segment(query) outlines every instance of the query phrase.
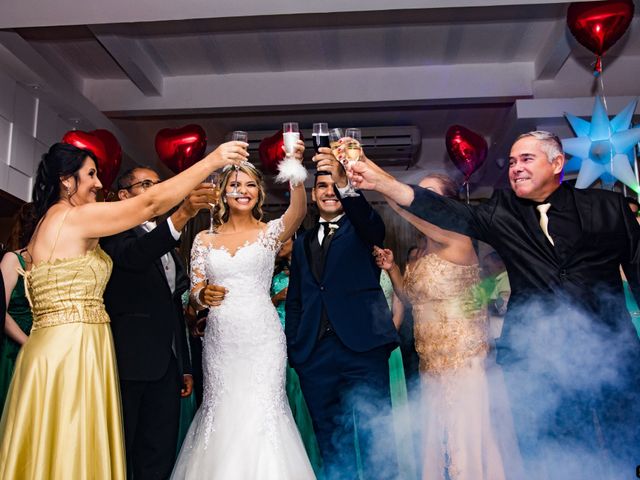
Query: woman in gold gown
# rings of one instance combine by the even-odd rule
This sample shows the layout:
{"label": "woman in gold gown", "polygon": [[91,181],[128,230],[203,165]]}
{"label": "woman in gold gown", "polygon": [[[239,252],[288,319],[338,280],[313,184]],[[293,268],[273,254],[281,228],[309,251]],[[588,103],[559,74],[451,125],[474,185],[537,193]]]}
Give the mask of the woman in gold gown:
{"label": "woman in gold gown", "polygon": [[169,180],[151,188],[144,194],[128,200],[111,203],[96,202],[96,194],[102,187],[97,175],[96,159],[92,153],[67,144],[54,144],[38,166],[33,195],[36,212],[40,220],[27,248],[32,269],[22,272],[33,313],[33,330],[17,358],[15,371],[0,424],[0,478],[16,480],[76,480],[122,480],[126,476],[123,432],[116,366],[109,320],[104,308],[102,295],[111,271],[112,261],[98,246],[98,238],[124,231],[165,212],[178,203],[211,172],[228,164],[236,164],[246,158],[246,142],[230,142],[224,144],[195,165]]}
{"label": "woman in gold gown", "polygon": [[[510,419],[511,414],[499,368],[489,358],[488,314],[479,292],[479,268],[477,256],[469,237],[443,230],[418,218],[389,201],[392,207],[427,237],[426,254],[417,260],[402,277],[390,250],[376,249],[378,266],[388,271],[397,295],[412,305],[415,342],[420,361],[423,415],[422,429],[422,480],[515,480],[523,477],[515,434]],[[427,176],[419,185],[451,198],[457,197],[457,187],[447,176],[434,174]]]}

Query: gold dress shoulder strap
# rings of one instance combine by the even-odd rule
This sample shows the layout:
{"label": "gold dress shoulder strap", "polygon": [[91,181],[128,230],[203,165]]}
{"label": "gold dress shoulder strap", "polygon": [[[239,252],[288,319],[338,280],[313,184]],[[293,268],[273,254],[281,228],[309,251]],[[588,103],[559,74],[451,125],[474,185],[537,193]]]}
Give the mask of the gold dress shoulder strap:
{"label": "gold dress shoulder strap", "polygon": [[28,273],[25,269],[22,265],[22,264],[17,267],[16,266],[16,271],[19,275],[23,277],[24,285],[24,292],[30,307],[33,309],[33,305],[29,290],[29,286],[28,279],[29,281]]}
{"label": "gold dress shoulder strap", "polygon": [[64,214],[62,220],[59,225],[51,252],[47,262],[50,262],[56,247],[62,227],[66,219],[69,212],[70,212],[71,208],[69,208]]}

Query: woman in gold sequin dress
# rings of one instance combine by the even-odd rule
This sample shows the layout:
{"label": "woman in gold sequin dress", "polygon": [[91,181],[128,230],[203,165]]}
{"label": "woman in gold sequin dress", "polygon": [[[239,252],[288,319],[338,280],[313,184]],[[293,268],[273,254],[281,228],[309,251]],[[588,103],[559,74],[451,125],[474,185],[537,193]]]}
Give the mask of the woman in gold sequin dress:
{"label": "woman in gold sequin dress", "polygon": [[54,144],[39,165],[33,194],[36,211],[40,221],[27,248],[32,269],[22,272],[33,313],[33,328],[16,361],[15,371],[0,424],[0,478],[16,480],[121,480],[126,475],[120,398],[112,337],[102,295],[111,271],[112,261],[98,246],[98,238],[126,230],[166,211],[179,202],[212,171],[232,163],[237,163],[246,157],[246,143],[228,142],[188,170],[132,199],[113,203],[96,203],[96,194],[102,186],[98,178],[95,158],[91,152],[64,144]]}
{"label": "woman in gold sequin dress", "polygon": [[[442,230],[410,214],[390,202],[392,208],[411,223],[428,238],[427,253],[408,268],[403,278],[390,250],[375,249],[378,265],[389,272],[396,292],[403,300],[411,303],[413,309],[415,342],[420,361],[420,369],[423,388],[423,480],[497,480],[522,478],[518,449],[503,381],[497,366],[487,358],[489,347],[487,310],[479,295],[479,271],[478,260],[470,239],[462,235]],[[449,197],[457,197],[457,187],[448,177],[441,175],[429,175],[419,185]]]}

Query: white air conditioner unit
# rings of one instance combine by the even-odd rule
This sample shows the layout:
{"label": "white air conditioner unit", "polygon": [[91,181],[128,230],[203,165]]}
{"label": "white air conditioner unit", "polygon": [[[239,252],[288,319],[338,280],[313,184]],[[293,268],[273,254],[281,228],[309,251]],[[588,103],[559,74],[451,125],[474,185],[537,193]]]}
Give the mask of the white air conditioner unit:
{"label": "white air conditioner unit", "polygon": [[[389,126],[387,127],[362,127],[362,144],[367,156],[382,166],[400,166],[409,167],[418,162],[422,140],[419,128],[415,126]],[[275,131],[260,130],[262,131],[248,131],[250,160],[259,166],[259,155],[258,150],[260,143],[264,138],[274,135]],[[307,149],[305,155],[305,160],[310,160],[314,153],[312,142],[312,131],[303,128],[302,132]]]}
{"label": "white air conditioner unit", "polygon": [[419,159],[420,150],[422,141],[421,133],[418,127],[414,126],[395,126],[391,127],[371,127],[362,129],[362,143],[368,157],[375,161],[382,166],[400,165],[408,167],[414,165]]}

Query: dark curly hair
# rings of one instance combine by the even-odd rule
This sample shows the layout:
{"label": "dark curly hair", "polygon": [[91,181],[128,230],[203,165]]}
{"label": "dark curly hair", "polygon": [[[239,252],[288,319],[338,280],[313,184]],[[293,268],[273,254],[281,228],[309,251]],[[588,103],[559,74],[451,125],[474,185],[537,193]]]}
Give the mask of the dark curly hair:
{"label": "dark curly hair", "polygon": [[[88,156],[97,164],[97,160],[94,154],[90,151],[85,149],[81,149],[69,144],[61,143],[56,143],[43,155],[38,167],[32,194],[36,218],[39,219],[43,217],[51,206],[57,202],[60,198],[60,179],[67,177],[74,177],[76,181],[76,186],[79,179],[78,173]],[[71,195],[75,194],[75,191],[69,194]]]}

